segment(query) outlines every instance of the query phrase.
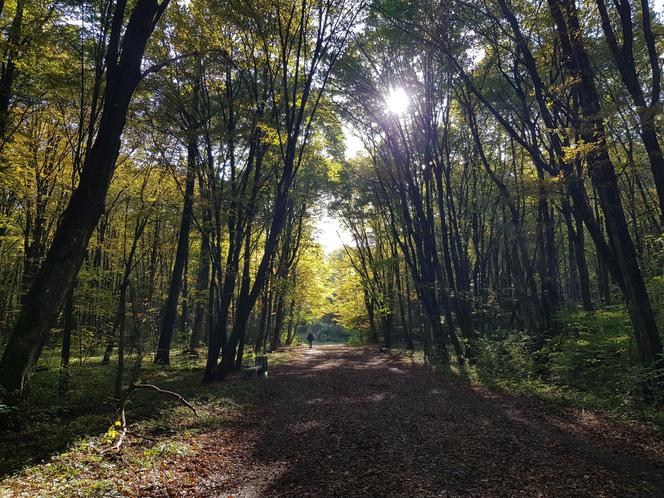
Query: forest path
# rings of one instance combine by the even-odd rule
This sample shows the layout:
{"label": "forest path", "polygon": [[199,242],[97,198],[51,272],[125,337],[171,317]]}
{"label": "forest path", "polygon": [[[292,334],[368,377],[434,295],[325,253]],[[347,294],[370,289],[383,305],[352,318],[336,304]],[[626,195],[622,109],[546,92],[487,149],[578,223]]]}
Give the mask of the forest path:
{"label": "forest path", "polygon": [[461,380],[436,374],[404,357],[400,359],[346,346],[316,346],[311,350],[298,348],[292,361],[273,369],[260,392],[259,428],[242,480],[219,496],[247,497],[341,497],[472,496],[483,497],[664,496],[664,442],[641,427],[620,425],[584,411],[554,409],[533,398],[513,398],[476,387]]}

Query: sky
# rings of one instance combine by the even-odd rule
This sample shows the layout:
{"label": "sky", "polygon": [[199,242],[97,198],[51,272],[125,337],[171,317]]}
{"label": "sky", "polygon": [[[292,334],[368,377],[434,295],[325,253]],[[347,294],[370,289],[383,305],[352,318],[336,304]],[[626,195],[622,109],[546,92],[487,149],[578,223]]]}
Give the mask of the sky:
{"label": "sky", "polygon": [[[316,221],[316,241],[321,244],[326,254],[330,253],[341,248],[345,245],[350,246],[354,245],[353,239],[350,233],[343,225],[342,221],[335,216],[326,213]],[[344,125],[343,131],[346,148],[345,155],[347,159],[353,158],[360,153],[364,148],[362,142],[353,132],[349,125]]]}
{"label": "sky", "polygon": [[341,248],[345,245],[353,247],[354,243],[351,234],[342,226],[342,222],[336,216],[332,216],[326,214],[317,220],[316,231],[317,229],[316,241],[321,244],[324,250],[325,254],[329,254],[334,251]]}

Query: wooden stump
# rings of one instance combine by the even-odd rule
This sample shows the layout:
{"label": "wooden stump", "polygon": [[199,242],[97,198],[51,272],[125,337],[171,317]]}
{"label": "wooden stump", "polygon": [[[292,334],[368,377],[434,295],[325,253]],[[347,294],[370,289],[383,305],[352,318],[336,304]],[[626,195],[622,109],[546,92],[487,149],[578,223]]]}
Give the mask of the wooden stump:
{"label": "wooden stump", "polygon": [[262,356],[257,356],[255,360],[255,365],[261,368],[261,369],[258,374],[265,375],[266,375],[268,371],[268,356],[264,355],[260,355]]}
{"label": "wooden stump", "polygon": [[241,369],[243,379],[248,379],[257,378],[260,373],[260,371],[262,367],[258,366],[253,366],[249,367],[245,367]]}

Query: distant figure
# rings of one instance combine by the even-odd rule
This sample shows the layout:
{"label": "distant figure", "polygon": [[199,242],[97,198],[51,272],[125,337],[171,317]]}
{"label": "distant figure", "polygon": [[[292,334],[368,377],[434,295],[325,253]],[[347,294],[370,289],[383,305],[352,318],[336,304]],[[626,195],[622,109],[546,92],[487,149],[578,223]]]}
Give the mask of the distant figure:
{"label": "distant figure", "polygon": [[314,339],[314,335],[311,332],[307,335],[307,339],[309,344],[309,349],[312,349]]}

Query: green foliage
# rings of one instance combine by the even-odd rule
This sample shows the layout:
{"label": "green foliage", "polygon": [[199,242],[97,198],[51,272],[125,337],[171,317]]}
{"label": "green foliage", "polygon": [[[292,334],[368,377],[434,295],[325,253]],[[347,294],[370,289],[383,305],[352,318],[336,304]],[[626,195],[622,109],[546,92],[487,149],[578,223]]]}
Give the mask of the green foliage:
{"label": "green foliage", "polygon": [[491,336],[482,337],[478,342],[478,356],[476,362],[467,372],[471,378],[483,384],[522,394],[536,393],[549,400],[608,412],[620,417],[637,418],[664,427],[664,415],[658,407],[662,401],[661,392],[654,391],[654,404],[644,404],[643,385],[661,385],[662,379],[656,377],[654,371],[647,371],[639,366],[630,321],[624,307],[616,306],[592,312],[578,311],[558,315],[560,333],[547,341],[541,350],[533,352],[532,340],[526,333],[519,331],[500,331]]}
{"label": "green foliage", "polygon": [[364,301],[362,284],[360,276],[353,268],[346,254],[342,251],[338,251],[330,256],[330,265],[332,269],[331,284],[333,288],[332,312],[336,323],[348,330],[366,330],[368,326]]}
{"label": "green foliage", "polygon": [[551,381],[558,385],[565,385],[577,390],[594,393],[599,396],[607,398],[628,396],[632,398],[637,394],[634,390],[638,388],[635,364],[637,360],[629,319],[623,308],[613,308],[590,312],[577,312],[564,315],[560,318],[565,330],[562,334],[549,342],[541,354],[546,360]]}
{"label": "green foliage", "polygon": [[[70,370],[71,378],[69,391],[64,395],[57,390],[58,357],[48,350],[42,360],[42,368],[36,373],[27,399],[20,408],[20,414],[15,431],[2,433],[0,437],[0,476],[24,469],[22,475],[40,475],[39,479],[47,480],[58,475],[77,475],[79,468],[85,468],[87,460],[98,454],[100,448],[114,440],[119,429],[119,422],[115,420],[115,402],[112,397],[115,365],[101,365],[101,357],[93,356],[82,362],[72,363]],[[200,418],[193,418],[190,411],[171,399],[149,391],[137,391],[127,404],[126,416],[130,431],[156,439],[144,457],[157,463],[157,455],[188,451],[181,439],[184,435],[211,429],[218,426],[220,418],[242,409],[253,396],[254,386],[249,383],[237,383],[200,385],[204,363],[203,358],[193,360],[187,356],[175,353],[169,370],[145,362],[142,380],[179,393],[195,405],[200,413]],[[31,467],[38,462],[64,451],[70,452],[56,457],[50,467]],[[271,356],[271,362],[279,361],[279,354]],[[73,484],[69,482],[66,489],[71,491]],[[64,491],[59,496],[71,496]],[[92,486],[92,482],[85,482],[86,487]]]}
{"label": "green foliage", "polygon": [[151,460],[159,459],[170,456],[182,456],[191,453],[191,446],[181,441],[164,441],[156,444],[142,453]]}
{"label": "green foliage", "polygon": [[532,355],[528,351],[528,346],[531,342],[529,337],[523,332],[498,331],[493,337],[481,337],[478,342],[478,357],[475,367],[483,379],[510,379],[529,383],[533,378],[535,369]]}
{"label": "green foliage", "polygon": [[303,330],[300,335],[304,337],[311,332],[314,336],[316,341],[325,342],[345,342],[349,337],[349,333],[347,329],[334,322],[329,315],[314,322]]}
{"label": "green foliage", "polygon": [[368,330],[352,329],[348,332],[347,343],[351,345],[365,345],[369,343],[371,339],[370,333]]}

